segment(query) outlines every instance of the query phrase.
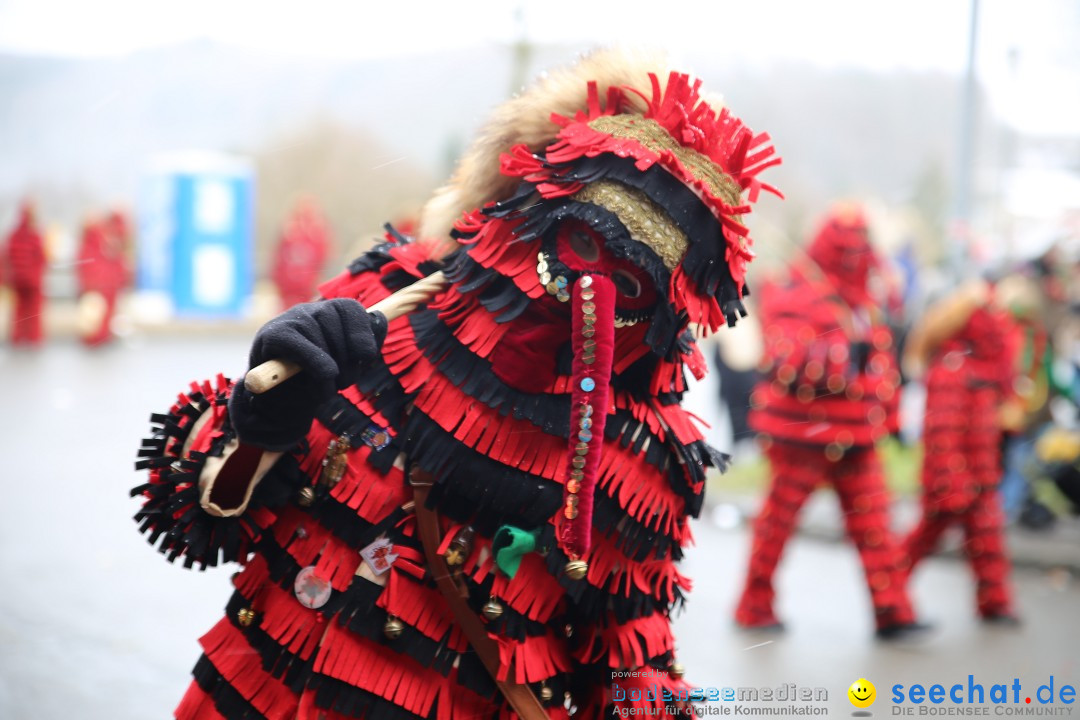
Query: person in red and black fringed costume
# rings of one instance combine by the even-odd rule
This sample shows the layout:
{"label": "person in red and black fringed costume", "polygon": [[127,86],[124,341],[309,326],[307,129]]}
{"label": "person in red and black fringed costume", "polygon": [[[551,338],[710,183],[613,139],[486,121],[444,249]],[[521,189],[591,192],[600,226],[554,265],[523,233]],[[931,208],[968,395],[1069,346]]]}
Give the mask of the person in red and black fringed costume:
{"label": "person in red and black fringed costume", "polygon": [[13,345],[39,346],[43,339],[44,290],[44,277],[47,267],[47,259],[43,238],[37,228],[34,207],[30,202],[26,202],[20,207],[18,224],[8,237],[4,251],[6,256],[5,279],[13,290],[14,302],[11,332],[11,341]]}
{"label": "person in red and black fringed costume", "polygon": [[305,198],[298,203],[289,220],[275,251],[271,277],[277,288],[282,309],[286,309],[294,305],[312,300],[316,295],[318,285],[331,244],[328,228],[313,199]]}
{"label": "person in red and black fringed costume", "polygon": [[996,300],[994,289],[983,281],[973,281],[930,308],[913,331],[905,353],[905,361],[915,375],[925,369],[926,409],[923,433],[925,449],[922,470],[922,518],[905,540],[908,573],[935,548],[946,528],[957,524],[964,530],[964,549],[977,581],[976,601],[979,615],[988,622],[1012,625],[1018,623],[1008,579],[1010,568],[1004,534],[1004,515],[998,488],[1002,477],[1001,452],[1003,422],[1017,400],[1013,385],[1019,369],[1019,325]]}
{"label": "person in red and black fringed costume", "polygon": [[900,378],[882,302],[871,292],[872,276],[880,263],[869,241],[868,226],[860,208],[840,204],[827,216],[802,256],[791,263],[785,281],[763,287],[759,295],[760,318],[765,334],[764,378],[752,395],[751,424],[759,433],[771,467],[772,484],[755,522],[746,583],[735,612],[736,623],[747,628],[777,630],[783,627],[774,612],[773,576],[804,501],[821,485],[831,485],[838,495],[848,535],[859,551],[875,612],[876,633],[881,639],[894,639],[920,631],[902,580],[899,551],[890,531],[888,495],[875,443],[896,428]]}
{"label": "person in red and black fringed costume", "polygon": [[91,347],[105,345],[113,339],[112,325],[120,293],[131,284],[132,276],[127,259],[131,234],[129,222],[124,214],[114,210],[103,220],[88,221],[84,226],[78,254],[77,274],[80,302],[88,311],[81,339],[84,344]]}
{"label": "person in red and black fringed costume", "polygon": [[[189,565],[243,562],[225,618],[200,640],[204,651],[176,717],[424,718],[539,717],[511,709],[508,692],[523,690],[542,706],[539,716],[597,718],[617,708],[686,708],[690,690],[677,663],[669,616],[691,585],[676,567],[691,536],[687,521],[700,512],[707,467],[723,467],[727,458],[708,447],[680,404],[688,370],[699,376],[706,365],[687,326],[715,330],[739,317],[750,241],[741,219],[762,188],[757,172],[777,162],[766,138],[700,98],[698,82],[639,58],[601,52],[546,80],[501,108],[446,187],[423,211],[419,235],[442,242],[414,242],[389,228],[387,240],[321,287],[324,300],[297,306],[263,327],[252,347],[251,366],[276,358],[296,362],[303,372],[261,394],[224,379],[193,386],[168,413],[153,417],[159,429],[143,450],[151,481],[133,491],[146,501],[137,518],[164,553]],[[430,281],[439,269],[448,285],[396,320],[364,308]],[[493,679],[456,608],[462,603],[494,650]],[[436,549],[424,534],[433,510],[441,516]],[[462,589],[465,601],[442,592],[448,582]]]}

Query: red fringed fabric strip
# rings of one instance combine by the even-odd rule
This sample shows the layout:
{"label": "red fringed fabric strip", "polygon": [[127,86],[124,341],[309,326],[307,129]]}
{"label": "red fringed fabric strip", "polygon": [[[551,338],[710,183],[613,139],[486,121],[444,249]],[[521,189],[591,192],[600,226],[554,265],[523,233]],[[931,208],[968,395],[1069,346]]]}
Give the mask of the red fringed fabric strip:
{"label": "red fringed fabric strip", "polygon": [[319,612],[305,607],[299,603],[291,590],[286,590],[275,584],[269,582],[252,600],[252,608],[259,614],[259,628],[291,653],[303,659],[310,657],[317,647],[321,639],[327,623]]}
{"label": "red fringed fabric strip", "polygon": [[615,547],[614,540],[594,532],[592,547],[585,559],[589,565],[587,580],[592,585],[611,593],[629,595],[630,589],[636,589],[661,601],[670,604],[676,600],[675,588],[688,592],[692,585],[689,579],[681,574],[670,559],[638,561],[631,561]]}
{"label": "red fringed fabric strip", "polygon": [[414,374],[410,379],[409,372],[416,364],[424,359],[422,351],[417,347],[415,337],[410,326],[403,325],[395,328],[393,332],[389,332],[382,348],[383,358],[389,369],[402,383],[403,388],[406,393],[414,392],[423,382]]}
{"label": "red fringed fabric strip", "polygon": [[437,253],[433,255],[433,250],[437,250],[436,246],[422,241],[398,245],[390,248],[388,252],[394,259],[391,263],[387,263],[381,270],[383,275],[400,269],[413,276],[419,278],[425,276],[419,266],[427,262],[440,259]]}
{"label": "red fringed fabric strip", "polygon": [[438,641],[449,635],[448,647],[458,652],[464,652],[467,648],[467,643],[453,616],[441,595],[436,589],[430,588],[404,577],[396,569],[391,571],[385,591],[380,595],[376,605],[431,639]]}
{"label": "red fringed fabric strip", "polygon": [[491,353],[510,327],[509,323],[497,323],[494,316],[483,307],[475,293],[461,294],[453,286],[435,303],[430,304],[428,308],[439,311],[439,318],[454,331],[455,337],[479,357],[488,358]]}
{"label": "red fringed fabric strip", "polygon": [[703,440],[702,434],[691,422],[691,415],[679,405],[663,405],[655,401],[649,401],[654,411],[672,432],[679,443],[683,445],[688,445]]}
{"label": "red fringed fabric strip", "polygon": [[456,670],[449,677],[443,680],[437,702],[436,720],[477,720],[477,718],[492,717],[496,709],[496,705],[488,699],[464,690],[455,682]]}
{"label": "red fringed fabric strip", "polygon": [[176,720],[226,720],[226,718],[217,711],[213,699],[202,690],[196,682],[192,682],[174,713]]}
{"label": "red fringed fabric strip", "polygon": [[354,384],[340,393],[376,424],[387,429],[393,436],[393,429],[389,427],[390,423],[375,407],[371,400],[360,392]]}
{"label": "red fringed fabric strip", "polygon": [[646,527],[673,537],[681,543],[679,519],[685,515],[685,500],[673,491],[665,476],[647,463],[644,458],[644,447],[640,454],[633,453],[630,448],[624,449],[616,443],[607,443],[605,447],[603,459],[599,468],[598,486],[614,497],[625,512]]}
{"label": "red fringed fabric strip", "polygon": [[531,298],[535,299],[545,294],[545,290],[537,281],[536,274],[537,244],[516,241],[514,232],[520,223],[514,220],[490,222],[485,218],[480,226],[470,225],[475,233],[473,237],[463,240],[464,244],[474,245],[468,256],[483,267],[496,269],[500,274],[511,279],[519,289]]}
{"label": "red fringed fabric strip", "polygon": [[330,582],[334,589],[342,591],[348,588],[362,559],[356,549],[330,535],[315,566],[315,575]]}
{"label": "red fringed fabric strip", "polygon": [[531,422],[506,416],[469,396],[444,377],[423,357],[419,357],[399,379],[406,389],[417,392],[414,402],[415,406],[465,445],[507,466],[554,480],[559,480],[560,459],[565,457],[565,447],[561,438],[544,432]]}
{"label": "red fringed fabric strip", "polygon": [[372,450],[365,448],[365,452],[349,455],[349,466],[341,481],[331,491],[331,496],[356,511],[359,516],[369,523],[376,523],[410,499],[410,493],[404,481],[402,471],[393,467],[385,477],[376,473],[362,463]]}
{"label": "red fringed fabric strip", "polygon": [[390,290],[381,284],[379,274],[372,272],[365,272],[353,276],[347,268],[333,278],[321,284],[318,289],[320,296],[324,298],[336,298],[345,297],[360,300],[366,307],[369,305],[390,294]]}
{"label": "red fringed fabric strip", "polygon": [[633,326],[626,328],[615,334],[615,344],[613,373],[620,374],[651,351],[645,340],[648,330],[648,323],[639,323]]}
{"label": "red fringed fabric strip", "polygon": [[268,719],[283,720],[294,717],[297,708],[299,697],[284,684],[284,680],[275,678],[263,668],[260,655],[250,647],[242,633],[227,619],[223,619],[208,633],[200,639],[205,654],[224,679],[254,707]]}
{"label": "red fringed fabric strip", "polygon": [[373,305],[391,294],[391,290],[382,283],[384,277],[392,272],[403,271],[417,279],[423,277],[423,272],[419,269],[419,265],[432,259],[432,249],[426,243],[411,243],[391,248],[388,252],[394,259],[384,265],[376,272],[362,272],[354,276],[347,270],[320,285],[318,289],[322,298],[350,297],[356,299],[366,307]]}
{"label": "red fringed fabric strip", "polygon": [[513,662],[515,672],[514,681],[521,684],[540,682],[560,673],[569,672],[573,665],[566,647],[565,638],[561,638],[552,633],[542,636],[529,636],[522,641],[510,640],[501,637],[497,638],[500,654],[499,680],[505,680],[509,675],[509,666]]}
{"label": "red fringed fabric strip", "polygon": [[421,717],[427,717],[441,694],[452,692],[458,698],[469,694],[467,690],[457,685],[451,685],[437,671],[424,668],[407,655],[396,653],[391,649],[355,635],[335,623],[331,623],[314,666],[315,671],[378,695]]}
{"label": "red fringed fabric strip", "polygon": [[496,573],[491,590],[492,595],[503,600],[515,611],[534,621],[545,623],[559,610],[565,594],[558,582],[547,570],[544,560],[534,553],[523,556],[518,572],[512,580],[508,578],[502,573]]}
{"label": "red fringed fabric strip", "polygon": [[[347,454],[347,466],[341,478],[330,492],[331,497],[356,511],[358,516],[369,523],[374,524],[382,520],[395,507],[402,505],[411,498],[411,493],[403,482],[401,469],[393,468],[384,476],[372,469],[368,462],[368,458],[374,450],[366,445],[361,445]],[[322,470],[322,461],[326,457],[330,443],[338,437],[316,421],[306,439],[313,451],[301,458],[301,470],[310,477],[318,478]],[[393,452],[387,449],[382,452]]]}
{"label": "red fringed fabric strip", "polygon": [[648,659],[665,653],[673,649],[674,641],[668,616],[656,614],[620,623],[610,613],[604,623],[581,628],[583,638],[580,648],[574,655],[579,662],[588,664],[602,662],[613,668],[641,668]]}

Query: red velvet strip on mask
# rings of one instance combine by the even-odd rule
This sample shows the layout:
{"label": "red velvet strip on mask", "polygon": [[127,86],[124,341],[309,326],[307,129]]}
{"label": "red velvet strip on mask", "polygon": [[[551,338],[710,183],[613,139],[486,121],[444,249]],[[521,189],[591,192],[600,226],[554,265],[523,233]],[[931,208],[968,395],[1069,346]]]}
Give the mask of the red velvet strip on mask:
{"label": "red velvet strip on mask", "polygon": [[613,361],[614,335],[615,286],[607,276],[586,274],[575,283],[571,291],[572,322],[573,376],[567,476],[563,507],[558,516],[560,546],[573,559],[584,557],[590,546],[594,494],[602,451]]}

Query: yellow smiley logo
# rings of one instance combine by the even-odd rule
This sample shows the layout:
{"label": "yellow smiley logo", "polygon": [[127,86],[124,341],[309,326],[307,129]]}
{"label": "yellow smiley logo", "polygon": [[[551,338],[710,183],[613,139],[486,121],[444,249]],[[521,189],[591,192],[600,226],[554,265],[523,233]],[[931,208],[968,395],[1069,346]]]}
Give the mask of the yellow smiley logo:
{"label": "yellow smiley logo", "polygon": [[848,692],[848,697],[853,706],[860,708],[866,708],[873,704],[876,698],[876,688],[872,683],[864,678],[860,678],[849,687]]}

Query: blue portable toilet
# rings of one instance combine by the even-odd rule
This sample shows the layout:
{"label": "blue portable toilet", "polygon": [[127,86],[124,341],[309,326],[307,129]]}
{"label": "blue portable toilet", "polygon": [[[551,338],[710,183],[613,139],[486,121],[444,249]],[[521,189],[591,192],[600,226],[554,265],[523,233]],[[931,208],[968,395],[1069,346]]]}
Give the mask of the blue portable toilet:
{"label": "blue portable toilet", "polygon": [[247,314],[253,289],[254,173],[251,162],[247,158],[213,153],[192,152],[160,157],[154,161],[144,180],[139,207],[139,242],[137,252],[137,286],[140,292],[140,302],[156,306],[160,314],[171,315],[234,318]]}

